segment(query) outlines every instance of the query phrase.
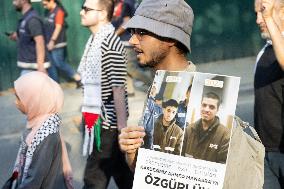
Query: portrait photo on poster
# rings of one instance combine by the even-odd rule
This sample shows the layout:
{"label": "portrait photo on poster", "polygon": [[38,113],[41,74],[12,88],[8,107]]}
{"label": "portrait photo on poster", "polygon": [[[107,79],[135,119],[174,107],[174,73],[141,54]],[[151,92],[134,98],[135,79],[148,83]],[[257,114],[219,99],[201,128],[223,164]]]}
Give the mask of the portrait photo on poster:
{"label": "portrait photo on poster", "polygon": [[187,72],[169,72],[158,70],[156,73],[155,78],[151,87],[146,105],[144,110],[142,122],[146,132],[146,136],[144,138],[144,145],[141,147],[148,149],[177,155],[181,155],[181,143],[183,136],[187,111],[187,105],[189,101],[192,82],[195,73]]}
{"label": "portrait photo on poster", "polygon": [[[223,188],[227,159],[230,148],[230,141],[233,123],[233,118],[236,108],[240,79],[239,77],[227,76],[207,73],[191,72],[183,72],[157,71],[146,102],[140,125],[144,127],[146,133],[143,145],[138,152],[133,187],[138,189],[142,187],[152,188],[162,188],[173,181],[178,185],[187,188],[194,188],[198,187],[214,189],[219,189]],[[161,183],[156,186],[159,179]]]}
{"label": "portrait photo on poster", "polygon": [[182,143],[182,156],[198,159],[219,163],[226,164],[229,148],[233,119],[235,112],[237,101],[240,78],[236,77],[219,75],[206,73],[196,73],[192,85],[191,96],[188,107],[186,126]]}

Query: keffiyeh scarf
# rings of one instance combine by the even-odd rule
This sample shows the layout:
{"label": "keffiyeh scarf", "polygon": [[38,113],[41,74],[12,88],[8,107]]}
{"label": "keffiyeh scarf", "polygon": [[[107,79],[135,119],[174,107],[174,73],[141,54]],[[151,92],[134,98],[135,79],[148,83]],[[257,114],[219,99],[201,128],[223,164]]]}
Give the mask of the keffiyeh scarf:
{"label": "keffiyeh scarf", "polygon": [[101,94],[101,80],[102,64],[101,66],[102,58],[102,49],[101,47],[103,42],[109,34],[114,33],[114,27],[109,23],[101,26],[97,33],[94,34],[89,37],[79,66],[78,71],[81,75],[84,93],[83,97],[82,112],[86,112],[100,115],[99,122],[97,121],[95,126],[87,127],[85,130],[84,140],[83,147],[83,155],[90,154],[92,153],[94,140],[96,140],[96,144],[98,149],[100,149],[100,128],[101,120],[100,118],[105,119],[103,115],[102,110],[104,111]]}
{"label": "keffiyeh scarf", "polygon": [[22,140],[14,168],[14,172],[18,172],[19,177],[22,173],[22,178],[21,182],[22,182],[26,179],[29,167],[30,167],[32,161],[33,155],[35,151],[42,141],[51,134],[59,132],[59,126],[61,122],[61,121],[60,117],[56,114],[54,114],[49,117],[48,118],[38,130],[33,138],[30,146],[27,146],[23,137]]}
{"label": "keffiyeh scarf", "polygon": [[102,101],[101,94],[101,69],[102,51],[101,46],[103,41],[110,33],[114,32],[114,28],[111,24],[107,24],[102,26],[96,34],[90,36],[86,45],[81,61],[79,66],[78,71],[81,75],[82,79],[82,83],[84,86],[84,97],[83,101],[82,112],[88,112],[97,114],[101,114]]}

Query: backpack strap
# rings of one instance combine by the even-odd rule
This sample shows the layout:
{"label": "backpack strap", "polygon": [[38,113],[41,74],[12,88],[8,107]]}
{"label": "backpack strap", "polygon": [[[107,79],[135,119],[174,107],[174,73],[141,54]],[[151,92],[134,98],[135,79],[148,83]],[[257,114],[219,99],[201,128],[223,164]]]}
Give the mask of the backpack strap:
{"label": "backpack strap", "polygon": [[239,127],[239,126],[243,128],[243,131],[256,140],[261,143],[262,143],[262,142],[259,136],[254,128],[255,127],[250,126],[249,123],[242,120],[237,116],[234,116],[234,125],[235,127]]}

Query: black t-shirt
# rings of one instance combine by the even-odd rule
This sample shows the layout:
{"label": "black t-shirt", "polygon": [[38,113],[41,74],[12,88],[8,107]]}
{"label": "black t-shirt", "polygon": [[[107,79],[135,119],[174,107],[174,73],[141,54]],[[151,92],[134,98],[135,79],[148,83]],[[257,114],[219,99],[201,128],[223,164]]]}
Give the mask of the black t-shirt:
{"label": "black t-shirt", "polygon": [[34,17],[30,19],[27,24],[28,24],[27,26],[29,31],[28,31],[31,36],[34,37],[39,35],[43,35],[44,34],[43,31],[43,27],[41,21],[40,22],[39,18],[36,18]]}
{"label": "black t-shirt", "polygon": [[284,105],[283,101],[284,95],[284,73],[279,64],[275,56],[273,48],[270,44],[266,48],[264,53],[259,60],[257,65],[254,82],[255,94],[254,121],[256,129],[267,151],[284,151]]}

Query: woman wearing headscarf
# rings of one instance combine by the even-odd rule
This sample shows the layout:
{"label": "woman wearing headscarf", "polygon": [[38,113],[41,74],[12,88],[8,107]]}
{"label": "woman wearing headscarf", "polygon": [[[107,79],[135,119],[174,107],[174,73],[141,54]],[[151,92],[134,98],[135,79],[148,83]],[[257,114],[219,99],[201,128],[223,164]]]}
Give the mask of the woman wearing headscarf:
{"label": "woman wearing headscarf", "polygon": [[16,99],[15,104],[18,109],[27,116],[27,122],[26,129],[23,133],[20,147],[14,168],[13,175],[17,183],[15,188],[22,188],[34,189],[38,188],[51,189],[61,189],[70,188],[70,183],[65,181],[63,170],[63,165],[66,164],[71,168],[64,141],[60,138],[59,128],[61,121],[61,119],[58,114],[63,105],[63,92],[59,85],[45,74],[40,72],[32,72],[22,76],[14,82],[16,95]]}

